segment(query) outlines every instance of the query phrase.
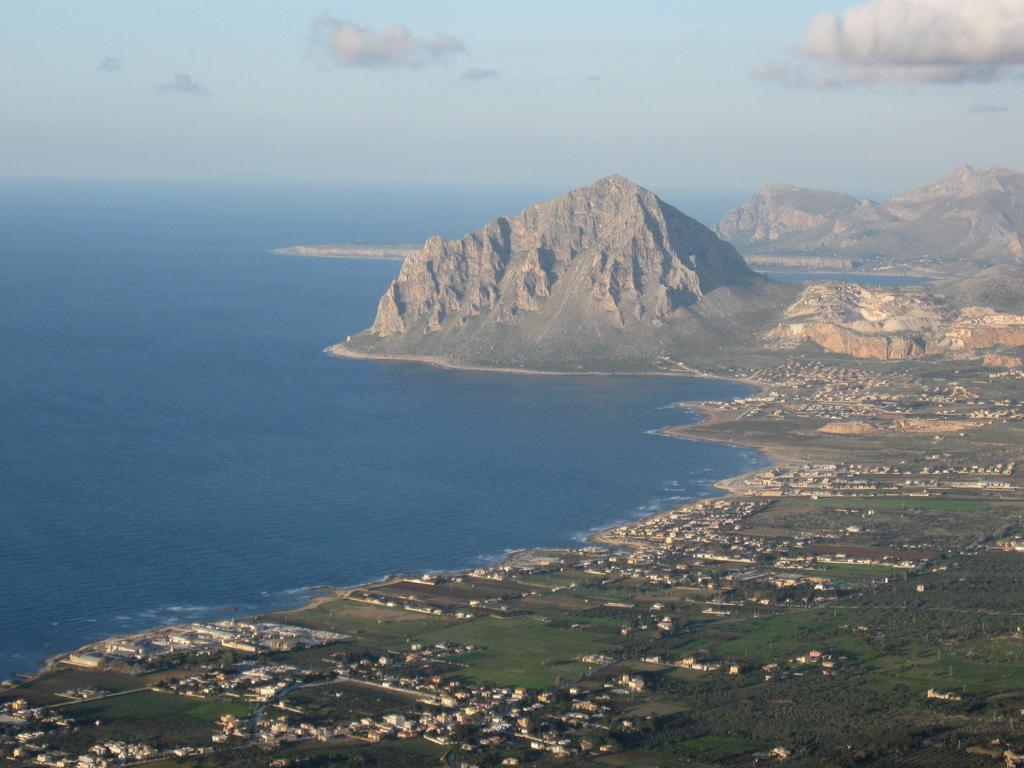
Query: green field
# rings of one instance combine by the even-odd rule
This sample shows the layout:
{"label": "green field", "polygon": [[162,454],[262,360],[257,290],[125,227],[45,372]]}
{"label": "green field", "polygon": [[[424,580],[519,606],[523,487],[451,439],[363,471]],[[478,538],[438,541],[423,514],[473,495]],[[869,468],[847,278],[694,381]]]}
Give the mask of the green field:
{"label": "green field", "polygon": [[184,715],[198,720],[212,722],[226,712],[241,716],[248,714],[250,708],[248,704],[199,699],[154,691],[142,691],[64,707],[64,713],[77,719],[86,720],[120,721],[160,717],[168,715]]}
{"label": "green field", "polygon": [[749,754],[765,747],[762,743],[739,736],[717,735],[707,735],[672,744],[662,751],[666,754],[675,757],[693,758],[712,761],[718,761]]}
{"label": "green field", "polygon": [[457,620],[438,617],[345,599],[326,602],[312,608],[286,614],[270,615],[265,619],[292,623],[319,629],[324,629],[352,635],[363,643],[371,643],[381,648],[406,642],[426,631],[450,625]]}
{"label": "green field", "polygon": [[327,685],[320,685],[301,688],[288,694],[284,702],[289,706],[300,709],[307,719],[341,720],[346,721],[363,717],[374,717],[393,712],[407,711],[413,699],[408,696],[404,696],[356,683],[343,682]]}
{"label": "green field", "polygon": [[902,572],[898,567],[882,564],[838,563],[819,563],[807,574],[815,574],[833,578],[870,579],[881,578],[896,575]]}
{"label": "green field", "polygon": [[138,677],[105,670],[88,670],[62,666],[54,671],[34,679],[29,682],[6,691],[0,697],[0,701],[20,698],[24,698],[34,705],[49,705],[68,702],[68,699],[55,695],[60,692],[81,688],[115,692],[137,689],[145,687],[146,681]]}
{"label": "green field", "polygon": [[457,657],[456,661],[469,665],[460,674],[475,682],[486,682],[502,686],[521,686],[529,688],[540,688],[553,685],[557,680],[568,681],[584,673],[590,667],[576,660],[579,656],[608,649],[612,644],[591,632],[549,627],[532,617],[520,617],[505,619],[482,617],[475,620],[425,634],[419,639],[434,642],[444,641],[479,646],[480,650]]}
{"label": "green field", "polygon": [[1024,669],[1018,664],[998,664],[977,662],[965,659],[958,655],[940,654],[936,650],[922,654],[887,656],[873,659],[868,666],[920,692],[930,688],[973,694],[997,694],[1009,691],[1019,691],[1024,685]]}
{"label": "green field", "polygon": [[251,708],[247,703],[199,699],[152,691],[142,691],[71,705],[62,709],[62,713],[81,723],[101,723],[94,731],[98,737],[139,741],[165,747],[195,742],[197,735],[206,735],[205,742],[213,729],[213,725],[222,714],[233,714],[240,717],[249,715]]}
{"label": "green field", "polygon": [[831,610],[808,610],[783,614],[752,621],[734,621],[727,624],[728,632],[721,640],[706,636],[693,639],[677,649],[680,654],[703,649],[720,656],[748,658],[760,664],[784,660],[789,657],[815,649],[822,651],[860,656],[873,655],[872,651],[862,638],[846,629],[848,614],[841,612],[834,616]]}
{"label": "green field", "polygon": [[991,503],[975,499],[965,499],[909,497],[905,498],[891,497],[831,497],[817,500],[813,502],[820,508],[830,508],[841,507],[862,510],[870,509],[907,511],[914,510],[932,510],[950,512],[972,512],[987,509]]}

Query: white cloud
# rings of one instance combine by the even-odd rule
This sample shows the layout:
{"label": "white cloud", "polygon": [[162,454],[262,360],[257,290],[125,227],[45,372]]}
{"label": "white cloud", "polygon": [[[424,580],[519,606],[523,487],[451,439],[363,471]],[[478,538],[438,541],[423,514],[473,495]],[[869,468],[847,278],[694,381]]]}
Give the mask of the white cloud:
{"label": "white cloud", "polygon": [[158,86],[158,90],[163,93],[171,93],[191,95],[204,95],[208,93],[207,88],[193,80],[188,74],[182,73],[175,73],[170,81],[163,83]]}
{"label": "white cloud", "polygon": [[866,0],[838,14],[825,13],[812,18],[794,52],[808,63],[764,65],[751,73],[756,77],[778,81],[791,86],[819,86],[882,83],[944,83],[983,82],[1019,76],[1024,70],[1024,0]]}
{"label": "white cloud", "polygon": [[372,69],[395,68],[420,68],[428,65],[441,63],[452,56],[466,52],[466,48],[462,41],[450,35],[439,33],[427,38],[414,36],[404,24],[396,24],[377,30],[371,29],[324,14],[313,23],[312,42],[313,49],[322,54],[331,62],[339,66]]}

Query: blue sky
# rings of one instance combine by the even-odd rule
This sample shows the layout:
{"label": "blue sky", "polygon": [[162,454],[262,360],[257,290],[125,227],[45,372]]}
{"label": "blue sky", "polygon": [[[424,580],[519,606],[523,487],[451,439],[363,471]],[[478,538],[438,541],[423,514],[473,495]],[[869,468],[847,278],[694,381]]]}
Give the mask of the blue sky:
{"label": "blue sky", "polygon": [[[5,0],[0,33],[0,176],[179,178],[345,182],[479,182],[575,185],[617,171],[651,186],[731,189],[779,181],[880,195],[926,181],[965,163],[1024,168],[1023,56],[1002,41],[970,36],[1017,23],[978,15],[998,0],[972,0],[979,12],[960,16],[950,0],[751,0],[602,2],[598,0],[377,2],[180,0],[166,1]],[[888,23],[885,15],[902,3],[927,12],[922,22],[954,29],[945,51],[908,50],[907,43],[936,37]],[[895,54],[877,54],[885,45],[858,39],[852,13],[882,13],[882,28],[893,30]],[[393,50],[382,42],[382,29],[404,24],[406,48]],[[1017,13],[1016,0],[1003,0],[1000,12]],[[952,70],[931,66],[939,60],[956,64]]]}

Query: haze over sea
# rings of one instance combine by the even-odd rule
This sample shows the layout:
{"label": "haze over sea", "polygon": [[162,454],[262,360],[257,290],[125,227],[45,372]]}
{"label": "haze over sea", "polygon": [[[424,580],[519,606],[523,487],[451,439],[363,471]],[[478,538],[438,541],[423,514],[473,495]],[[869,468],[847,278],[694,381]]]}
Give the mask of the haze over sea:
{"label": "haze over sea", "polygon": [[[237,615],[302,602],[311,586],[354,584],[390,573],[473,566],[519,547],[571,544],[591,530],[708,492],[715,481],[765,463],[754,451],[657,437],[647,431],[693,417],[664,407],[677,400],[736,397],[748,391],[738,384],[659,377],[543,377],[448,371],[420,365],[331,359],[320,350],[371,323],[378,296],[399,269],[398,261],[349,261],[273,255],[268,249],[300,243],[415,242],[435,233],[453,237],[556,191],[505,187],[334,187],[122,182],[0,181],[0,476],[0,677],[33,670],[45,656],[92,640],[161,623]],[[690,212],[710,222],[726,208],[721,197],[693,195],[706,208]]]}

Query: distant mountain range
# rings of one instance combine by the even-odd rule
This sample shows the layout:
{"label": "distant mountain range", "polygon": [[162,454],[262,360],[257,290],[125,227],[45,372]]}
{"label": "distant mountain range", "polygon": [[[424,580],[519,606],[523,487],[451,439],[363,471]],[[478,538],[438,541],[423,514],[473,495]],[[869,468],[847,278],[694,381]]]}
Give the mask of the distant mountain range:
{"label": "distant mountain range", "polygon": [[898,195],[885,204],[840,193],[775,184],[764,187],[747,202],[727,213],[716,228],[719,235],[734,244],[750,263],[761,268],[820,270],[883,270],[973,274],[986,267],[1024,262],[1024,174],[1001,168],[977,170],[965,165],[932,184]]}
{"label": "distant mountain range", "polygon": [[622,176],[610,176],[551,201],[532,205],[516,217],[499,217],[478,231],[457,240],[429,239],[421,250],[408,254],[400,273],[381,298],[372,327],[329,350],[340,355],[425,358],[450,364],[552,370],[649,370],[660,356],[678,359],[729,347],[773,326],[795,289],[772,282],[750,270],[736,250],[712,231]]}

